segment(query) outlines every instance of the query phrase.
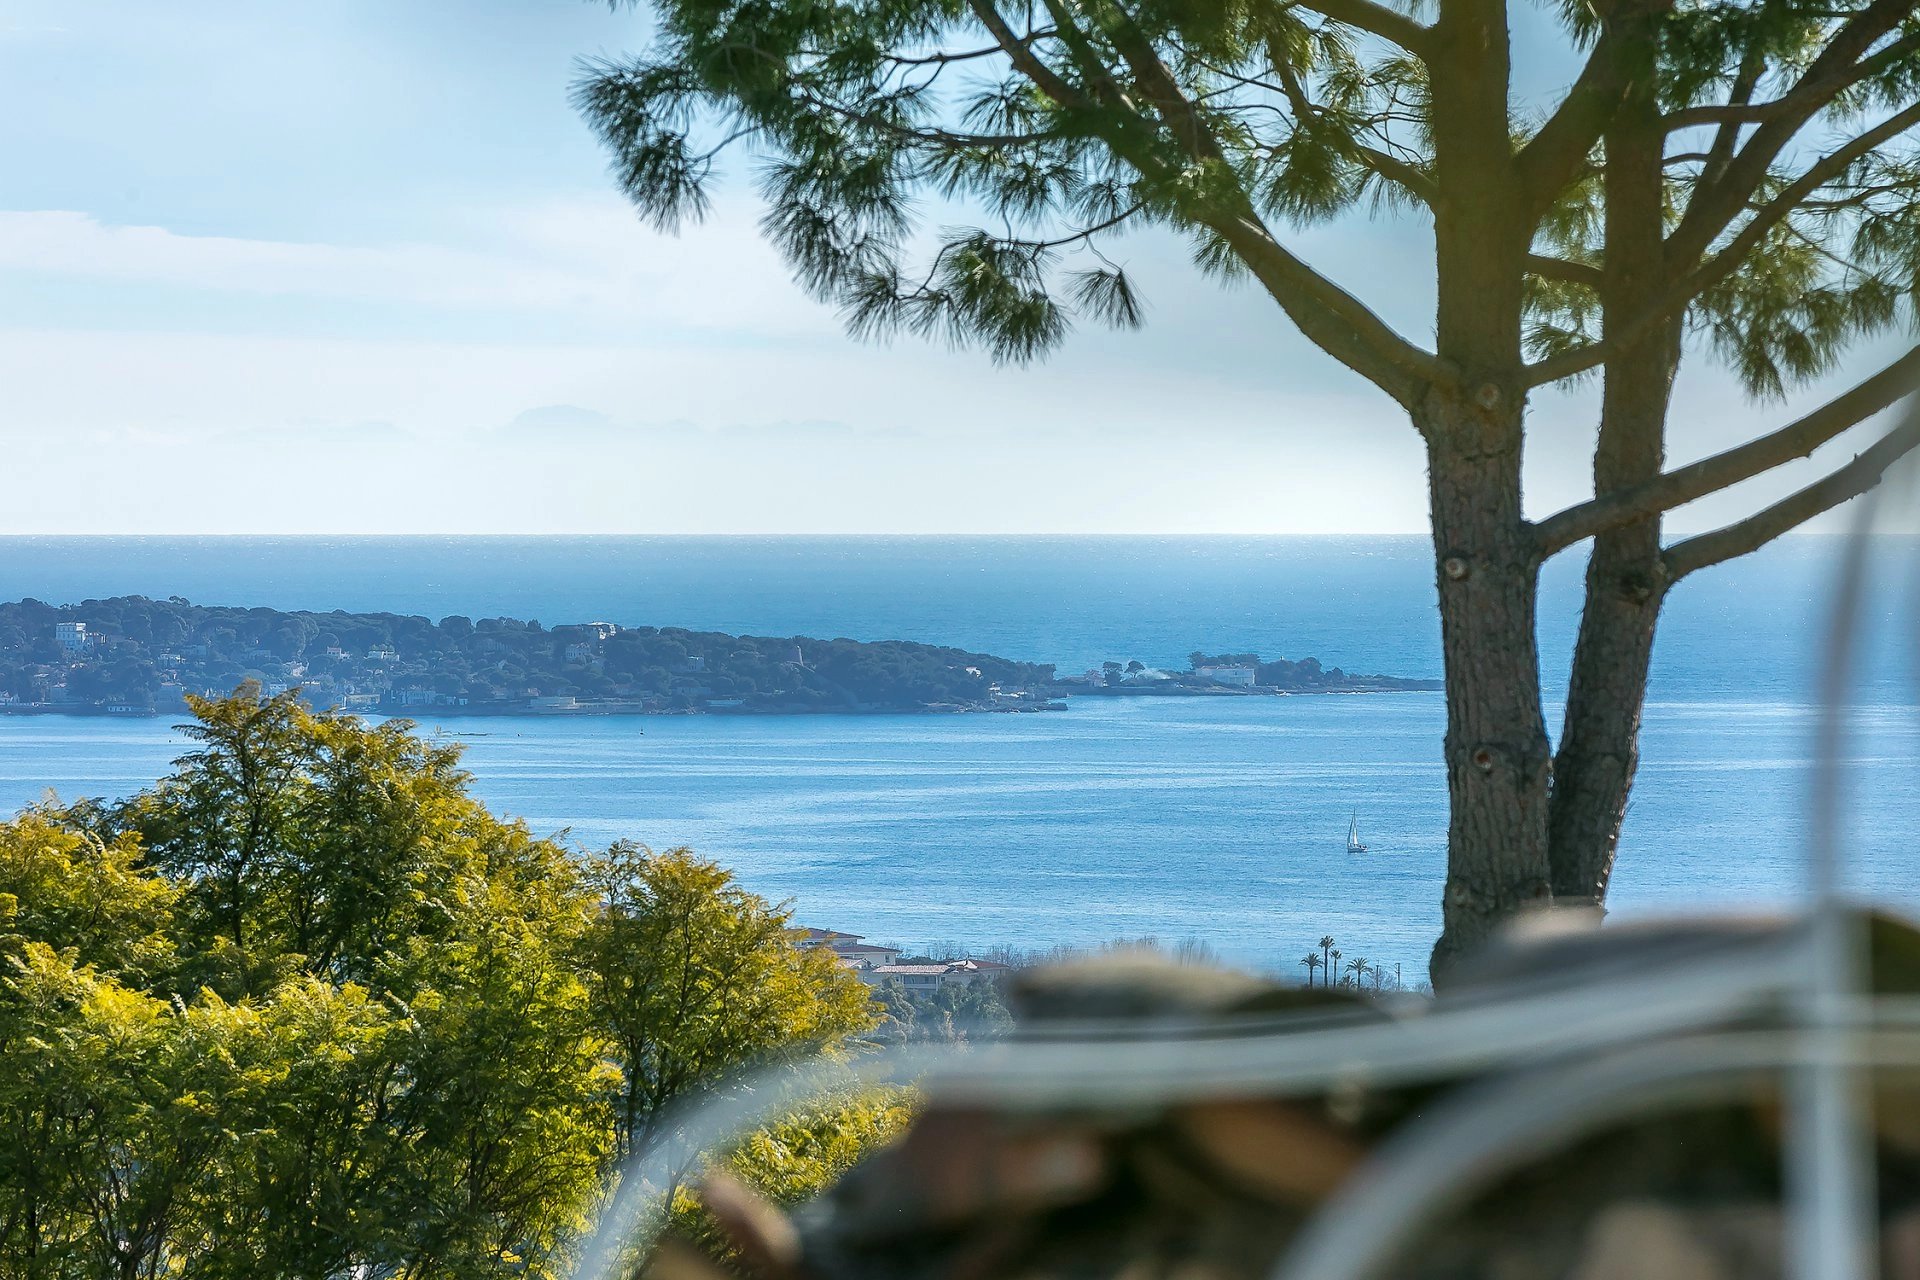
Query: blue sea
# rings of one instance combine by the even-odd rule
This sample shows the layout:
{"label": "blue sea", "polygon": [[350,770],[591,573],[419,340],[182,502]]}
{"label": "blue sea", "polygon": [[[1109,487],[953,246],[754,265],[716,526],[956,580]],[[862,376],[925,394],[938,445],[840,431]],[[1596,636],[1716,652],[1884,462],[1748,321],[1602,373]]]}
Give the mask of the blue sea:
{"label": "blue sea", "polygon": [[[1138,937],[1204,940],[1229,960],[1287,971],[1320,935],[1417,978],[1437,927],[1445,832],[1441,697],[1420,693],[1225,700],[1076,700],[1067,712],[1041,715],[455,719],[425,728],[460,737],[480,795],[497,808],[587,847],[625,836],[658,847],[686,844],[733,867],[749,888],[793,903],[798,921],[911,945],[1042,947]],[[227,604],[682,626],[742,633],[926,640],[1079,670],[1110,658],[1181,667],[1192,649],[1316,658],[1357,672],[1436,677],[1441,671],[1429,547],[1417,538],[13,538],[0,538],[0,598],[63,602],[127,593]],[[1812,737],[1827,660],[1836,539],[1803,536],[1685,582],[1667,607],[1647,712],[1642,771],[1623,841],[1612,904],[1621,914],[1783,902],[1801,888]],[[1920,707],[1915,680],[1914,541],[1880,540],[1845,759],[1849,872],[1861,889],[1920,908],[1911,837],[1920,829]],[[168,722],[0,717],[0,808],[11,810],[43,794],[121,796],[151,782],[183,748]],[[1559,698],[1578,613],[1581,564],[1565,556],[1547,568],[1540,633],[1549,708]],[[1371,851],[1351,858],[1341,844],[1355,812]]]}

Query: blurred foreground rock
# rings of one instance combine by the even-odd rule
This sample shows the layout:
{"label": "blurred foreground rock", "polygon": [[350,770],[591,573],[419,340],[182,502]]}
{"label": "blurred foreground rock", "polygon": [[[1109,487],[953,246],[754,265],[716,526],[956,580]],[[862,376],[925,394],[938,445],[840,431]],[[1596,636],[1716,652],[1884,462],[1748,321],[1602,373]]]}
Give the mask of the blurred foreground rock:
{"label": "blurred foreground rock", "polygon": [[[1346,1181],[1380,1140],[1466,1079],[1381,1091],[1341,1082],[1312,1097],[1225,1097],[1149,1110],[1085,1102],[1045,1113],[929,1104],[902,1139],[861,1163],[826,1196],[789,1219],[733,1184],[711,1185],[706,1203],[738,1252],[730,1267],[755,1280],[1249,1280],[1266,1277],[1304,1221]],[[1782,1274],[1780,1103],[1777,1088],[1762,1082],[1735,1102],[1636,1117],[1554,1151],[1484,1189],[1424,1235],[1392,1273],[1401,1280],[1765,1280]],[[1021,975],[1009,993],[1024,1034],[1060,1032],[1079,1022],[1203,1020],[1224,1032],[1290,1012],[1329,1012],[1364,1021],[1395,1017],[1395,1006],[1138,956],[1116,955]],[[1521,936],[1490,952],[1466,979],[1467,999],[1550,970],[1558,979],[1656,983],[1683,973],[1685,958],[1784,926],[1755,921]],[[1920,1076],[1875,1079],[1884,1275],[1920,1280]],[[1868,930],[1876,991],[1920,994],[1920,933],[1901,923],[1874,917]],[[703,1280],[727,1272],[686,1245],[666,1241],[649,1269],[660,1280]],[[1400,1016],[1426,1016],[1416,1000]]]}

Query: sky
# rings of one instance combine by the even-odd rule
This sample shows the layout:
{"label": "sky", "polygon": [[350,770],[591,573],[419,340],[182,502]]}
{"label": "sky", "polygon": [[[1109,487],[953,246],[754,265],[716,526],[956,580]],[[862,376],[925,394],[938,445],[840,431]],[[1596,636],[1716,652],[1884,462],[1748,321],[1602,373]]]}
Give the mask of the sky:
{"label": "sky", "polygon": [[[797,289],[757,232],[755,197],[739,172],[722,183],[711,220],[674,237],[644,227],[613,191],[602,153],[566,98],[579,58],[644,49],[645,13],[575,0],[310,0],[298,5],[0,0],[0,446],[9,463],[0,533],[1413,533],[1426,529],[1424,458],[1400,410],[1296,335],[1264,296],[1200,279],[1177,244],[1138,237],[1116,250],[1147,298],[1147,327],[1122,334],[1085,327],[1045,364],[1021,369],[913,340],[863,345]],[[1417,340],[1430,336],[1429,239],[1418,223],[1353,220],[1299,234],[1301,250]],[[1588,493],[1589,396],[1537,396],[1528,477],[1529,511],[1543,515]],[[1750,406],[1721,374],[1694,372],[1678,390],[1672,453],[1678,461],[1722,448],[1817,401],[1819,386],[1786,405]],[[1680,528],[1709,527],[1810,476],[1802,470],[1681,512]],[[1522,40],[1522,68],[1551,92],[1559,68]]]}

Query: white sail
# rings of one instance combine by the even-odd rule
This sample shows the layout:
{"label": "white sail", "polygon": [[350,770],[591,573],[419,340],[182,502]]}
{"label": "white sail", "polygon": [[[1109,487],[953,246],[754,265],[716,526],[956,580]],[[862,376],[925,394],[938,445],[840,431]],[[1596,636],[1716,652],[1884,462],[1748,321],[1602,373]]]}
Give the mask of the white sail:
{"label": "white sail", "polygon": [[1346,846],[1350,852],[1358,852],[1364,850],[1366,846],[1361,842],[1358,835],[1357,814],[1350,820],[1350,828]]}

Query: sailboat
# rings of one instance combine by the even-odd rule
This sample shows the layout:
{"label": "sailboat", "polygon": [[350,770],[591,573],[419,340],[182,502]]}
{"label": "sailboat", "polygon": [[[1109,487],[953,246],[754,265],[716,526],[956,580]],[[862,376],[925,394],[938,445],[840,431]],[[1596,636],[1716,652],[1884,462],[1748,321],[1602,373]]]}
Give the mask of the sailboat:
{"label": "sailboat", "polygon": [[1351,821],[1346,844],[1348,854],[1357,854],[1366,852],[1368,847],[1359,838],[1356,812]]}

